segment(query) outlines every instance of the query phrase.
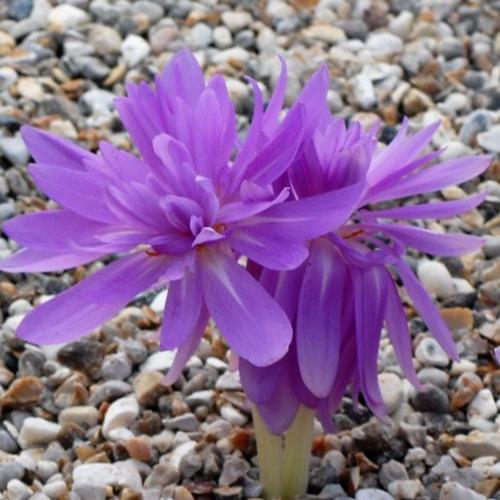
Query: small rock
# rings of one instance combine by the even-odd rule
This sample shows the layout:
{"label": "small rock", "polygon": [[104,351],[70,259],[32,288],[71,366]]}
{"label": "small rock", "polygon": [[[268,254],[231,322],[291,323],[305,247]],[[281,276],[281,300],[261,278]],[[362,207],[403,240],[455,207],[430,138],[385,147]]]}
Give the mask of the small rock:
{"label": "small rock", "polygon": [[217,48],[221,49],[225,49],[230,47],[233,42],[231,32],[224,26],[216,26],[213,31],[213,39],[215,44]]}
{"label": "small rock", "polygon": [[485,388],[479,391],[479,392],[470,403],[467,411],[469,418],[472,416],[479,416],[485,419],[490,419],[496,416],[498,409],[492,394],[490,390]]}
{"label": "small rock", "polygon": [[113,485],[123,487],[127,487],[138,490],[142,489],[142,481],[139,473],[136,467],[132,461],[125,461],[123,462],[116,462],[112,464],[106,463],[94,463],[78,465],[73,471],[73,480],[75,484],[80,483],[89,483],[99,487]]}
{"label": "small rock", "polygon": [[362,109],[367,110],[372,108],[377,104],[377,99],[374,88],[372,82],[366,74],[362,73],[355,76],[352,81],[352,86],[353,96],[355,101]]}
{"label": "small rock", "polygon": [[[23,166],[27,164],[30,158],[30,154],[24,142],[20,136],[16,136],[12,137],[0,137],[0,152],[9,160],[12,165],[16,165]],[[11,168],[7,173],[12,171],[12,175],[17,175],[18,177],[16,184],[13,184],[13,179],[7,179],[11,188],[15,194],[23,194],[25,195],[29,193],[29,189],[24,179],[20,175],[19,171]],[[12,188],[19,184],[22,187],[15,189]]]}
{"label": "small rock", "polygon": [[404,47],[403,42],[398,36],[387,32],[378,32],[376,33],[370,33],[366,42],[366,47],[378,58],[386,58],[402,52]]}
{"label": "small rock", "polygon": [[130,67],[134,67],[144,60],[150,53],[150,47],[148,43],[141,37],[135,34],[129,34],[126,39],[122,42],[121,47],[121,51],[124,62]]}
{"label": "small rock", "polygon": [[96,426],[99,420],[99,411],[95,408],[91,406],[75,406],[66,408],[61,411],[58,417],[58,420],[61,425],[65,425],[73,422],[81,426],[87,426],[90,428]]}
{"label": "small rock", "polygon": [[475,491],[465,487],[456,482],[447,482],[442,486],[439,498],[439,500],[487,500],[484,496],[475,492]]}
{"label": "small rock", "polygon": [[155,406],[157,403],[159,398],[169,390],[166,385],[162,383],[164,376],[160,371],[144,371],[137,376],[134,380],[133,385],[136,397],[139,403],[144,406]]}
{"label": "small rock", "polygon": [[219,479],[219,484],[222,486],[229,486],[235,483],[249,472],[250,466],[246,460],[232,456],[225,460],[220,478]]}
{"label": "small rock", "polygon": [[474,373],[463,373],[458,379],[456,383],[456,389],[452,396],[451,403],[452,408],[457,409],[461,408],[468,404],[476,395],[483,388],[483,384],[479,376]]}
{"label": "small rock", "polygon": [[108,438],[111,431],[117,428],[128,428],[139,415],[139,406],[134,397],[126,397],[114,401],[109,407],[105,416],[102,428],[102,432],[105,437]]}
{"label": "small rock", "polygon": [[83,10],[69,4],[61,4],[51,10],[48,15],[48,20],[53,31],[60,32],[65,32],[66,30],[88,22],[90,18],[88,14]]}
{"label": "small rock", "polygon": [[175,356],[175,351],[158,351],[151,355],[141,366],[140,370],[141,372],[150,371],[160,371],[162,372],[168,370],[172,367]]}
{"label": "small rock", "polygon": [[391,483],[400,480],[405,480],[409,479],[408,474],[404,465],[394,460],[390,460],[382,465],[379,474],[379,479],[381,484],[387,489]]}
{"label": "small rock", "polygon": [[177,483],[179,479],[179,473],[177,469],[172,465],[168,463],[161,463],[154,466],[150,475],[146,479],[144,484],[145,488],[161,488],[168,485]]}
{"label": "small rock", "polygon": [[4,394],[0,398],[0,406],[8,408],[29,408],[37,405],[39,402],[44,388],[42,382],[37,377],[31,376],[27,376],[15,380]]}
{"label": "small rock", "polygon": [[203,460],[201,456],[197,453],[195,451],[191,451],[182,458],[180,462],[179,469],[182,477],[186,478],[190,478],[203,468]]}
{"label": "small rock", "polygon": [[152,450],[150,444],[143,438],[139,437],[135,437],[130,439],[125,443],[125,447],[128,453],[131,458],[143,462],[150,462],[152,458]]}
{"label": "small rock", "polygon": [[188,35],[187,42],[190,47],[194,50],[201,49],[208,47],[212,43],[213,37],[213,33],[212,29],[208,24],[204,23],[197,23],[190,31]]}
{"label": "small rock", "polygon": [[495,153],[496,154],[500,153],[500,125],[496,125],[487,131],[479,133],[476,138],[478,143],[480,147],[491,153]]}
{"label": "small rock", "polygon": [[395,481],[389,485],[388,489],[390,494],[391,494],[396,498],[400,498],[410,500],[415,499],[423,489],[422,483],[418,480],[411,480],[399,480]]}
{"label": "small rock", "polygon": [[442,263],[435,261],[426,260],[420,263],[417,271],[418,277],[425,289],[430,293],[436,296],[436,297],[445,299],[453,295],[454,291],[452,278],[447,268]]}
{"label": "small rock", "polygon": [[123,380],[127,378],[131,375],[132,371],[132,364],[125,353],[120,352],[106,356],[103,362],[101,369],[101,375],[103,379],[108,380]]}
{"label": "small rock", "polygon": [[99,24],[91,26],[88,36],[88,40],[98,54],[104,56],[115,54],[119,54],[121,50],[122,39],[119,33],[111,27]]}
{"label": "small rock", "polygon": [[55,440],[62,428],[59,424],[41,418],[29,417],[24,420],[19,436],[19,443],[24,449],[36,445],[42,445],[47,444]]}
{"label": "small rock", "polygon": [[400,378],[396,374],[390,373],[381,373],[378,378],[380,388],[383,400],[389,414],[392,415],[400,406],[403,401],[403,385]]}
{"label": "small rock", "polygon": [[424,365],[429,366],[446,367],[449,363],[449,359],[447,355],[438,343],[434,338],[427,337],[422,339],[417,348],[415,354],[417,359]]}
{"label": "small rock", "polygon": [[449,413],[449,403],[447,394],[441,389],[437,387],[429,385],[424,385],[421,390],[416,393],[412,400],[415,410],[425,412],[445,413]]}
{"label": "small rock", "polygon": [[216,384],[215,389],[224,391],[238,390],[242,390],[239,374],[238,372],[231,372],[227,371],[218,378]]}
{"label": "small rock", "polygon": [[253,20],[251,15],[247,12],[243,11],[226,11],[222,13],[221,19],[224,24],[228,28],[233,32],[239,31],[247,27],[251,24]]}
{"label": "small rock", "polygon": [[303,30],[302,33],[306,38],[319,40],[326,43],[330,44],[334,44],[345,40],[346,36],[344,32],[341,28],[327,24],[315,24]]}
{"label": "small rock", "polygon": [[394,498],[388,493],[382,490],[373,488],[368,488],[364,489],[361,489],[357,491],[355,496],[355,500],[394,500]]}
{"label": "small rock", "polygon": [[185,414],[172,418],[166,419],[165,423],[168,428],[173,430],[177,430],[185,432],[191,432],[195,431],[199,428],[199,424],[198,420],[194,414],[190,413],[185,413]]}
{"label": "small rock", "polygon": [[227,404],[220,407],[220,414],[222,417],[233,425],[241,427],[245,425],[248,420],[246,416],[232,406]]}
{"label": "small rock", "polygon": [[455,438],[455,443],[459,451],[465,456],[472,459],[484,456],[494,456],[500,459],[500,435],[492,432],[483,432],[478,430],[474,430],[467,435],[457,435]]}
{"label": "small rock", "polygon": [[27,500],[32,497],[33,491],[23,482],[18,479],[12,479],[7,485],[7,495],[9,499],[16,500]]}

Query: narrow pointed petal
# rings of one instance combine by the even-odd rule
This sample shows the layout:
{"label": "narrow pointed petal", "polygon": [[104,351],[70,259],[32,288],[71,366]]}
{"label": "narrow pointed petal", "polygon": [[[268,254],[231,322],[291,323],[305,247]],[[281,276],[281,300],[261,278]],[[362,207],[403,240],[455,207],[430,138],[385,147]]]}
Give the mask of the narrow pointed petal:
{"label": "narrow pointed petal", "polygon": [[169,284],[168,291],[160,337],[160,350],[166,350],[176,348],[182,345],[192,335],[201,314],[205,307],[203,302],[201,280],[198,273],[187,271],[182,279],[174,281]]}
{"label": "narrow pointed petal", "polygon": [[246,359],[257,366],[266,366],[278,360],[287,352],[292,336],[292,330],[286,315],[257,281],[253,279],[247,271],[239,265],[230,257],[217,250],[210,250],[206,249],[200,253],[199,259],[202,271],[205,302],[211,314],[231,348],[241,357]]}
{"label": "narrow pointed petal", "polygon": [[7,272],[17,273],[22,272],[47,272],[58,271],[75,267],[86,264],[99,258],[103,255],[101,251],[80,251],[71,253],[67,252],[63,253],[37,249],[25,248],[10,256],[4,259],[0,260],[0,270]]}
{"label": "narrow pointed petal", "polygon": [[405,206],[392,208],[384,210],[376,210],[363,212],[363,216],[367,216],[369,219],[374,218],[389,218],[401,220],[430,219],[442,219],[456,216],[469,211],[473,209],[483,202],[487,196],[487,193],[480,193],[475,195],[459,200]]}
{"label": "narrow pointed petal", "polygon": [[174,361],[166,376],[162,381],[167,385],[172,385],[180,376],[185,366],[191,357],[195,354],[208,322],[209,316],[205,306],[203,306],[192,329],[191,333],[183,344],[178,347]]}
{"label": "narrow pointed petal", "polygon": [[69,169],[85,171],[83,161],[86,159],[90,160],[95,156],[68,140],[55,135],[30,126],[23,126],[21,129],[21,134],[30,152],[37,162],[60,166]]}
{"label": "narrow pointed petal", "polygon": [[348,187],[318,195],[312,196],[306,198],[277,205],[262,213],[245,221],[240,227],[261,225],[273,235],[297,239],[310,239],[321,236],[337,229],[349,218],[355,209],[362,193],[363,183],[359,183]]}
{"label": "narrow pointed petal", "polygon": [[[52,210],[21,215],[4,223],[3,230],[8,236],[22,246],[62,253],[66,251],[72,251],[76,247],[85,247],[92,251],[106,246],[101,242],[95,236],[106,231],[107,225],[92,221],[66,210]],[[107,252],[103,249],[103,254]]]}
{"label": "narrow pointed petal", "polygon": [[403,260],[399,260],[394,263],[395,267],[411,300],[431,333],[436,339],[448,355],[454,360],[458,361],[459,359],[455,344],[454,344],[452,335],[445,322],[441,316],[437,308],[408,265]]}
{"label": "narrow pointed petal", "polygon": [[388,272],[386,281],[387,305],[385,316],[385,321],[388,335],[393,346],[395,354],[405,376],[416,388],[422,387],[418,378],[413,365],[412,352],[411,337],[405,312],[398,292]]}
{"label": "narrow pointed petal", "polygon": [[347,277],[347,268],[329,241],[320,239],[312,243],[310,255],[306,268],[300,293],[297,316],[296,337],[298,361],[303,380],[305,384],[313,394],[320,398],[328,395],[334,382],[338,366],[342,323],[342,312],[344,296],[344,283]]}
{"label": "narrow pointed petal", "polygon": [[397,183],[388,185],[384,191],[377,194],[375,201],[379,202],[387,200],[412,196],[417,194],[421,194],[438,191],[448,186],[460,184],[479,175],[487,169],[491,161],[491,157],[478,155],[474,157],[465,157],[453,159],[420,170],[416,173],[407,176]]}
{"label": "narrow pointed petal", "polygon": [[259,226],[253,227],[243,227],[232,232],[229,242],[232,248],[261,265],[270,269],[277,270],[289,270],[294,269],[300,265],[308,256],[308,250],[306,244],[302,241],[294,239],[270,232],[264,227]]}
{"label": "narrow pointed petal", "polygon": [[47,344],[56,344],[72,340],[90,332],[115,314],[138,294],[154,285],[165,270],[166,259],[159,257],[149,257],[142,253],[128,256],[117,260],[72,287],[49,301],[35,308],[32,312],[28,314],[17,329],[17,336],[32,343]]}
{"label": "narrow pointed petal", "polygon": [[382,269],[377,267],[362,269],[353,268],[352,272],[355,296],[355,313],[359,384],[367,405],[374,414],[381,418],[385,417],[385,407],[378,382],[377,362],[380,340],[386,305],[386,279]]}
{"label": "narrow pointed petal", "polygon": [[378,229],[383,233],[389,236],[396,238],[405,244],[418,250],[432,255],[447,256],[458,256],[474,252],[483,246],[485,242],[485,238],[456,233],[442,234],[414,226],[397,224],[367,224],[366,226],[374,229]]}
{"label": "narrow pointed petal", "polygon": [[29,171],[39,189],[56,202],[63,207],[76,213],[83,217],[103,222],[112,222],[116,220],[109,208],[107,206],[102,191],[102,185],[99,178],[93,177],[89,173],[73,169],[66,169],[51,165],[38,163],[29,166]]}

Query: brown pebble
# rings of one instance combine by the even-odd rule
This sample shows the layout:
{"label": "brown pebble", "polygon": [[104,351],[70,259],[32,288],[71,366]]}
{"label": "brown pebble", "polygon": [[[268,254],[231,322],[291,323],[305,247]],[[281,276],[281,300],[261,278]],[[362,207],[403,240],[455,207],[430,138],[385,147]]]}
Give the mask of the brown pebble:
{"label": "brown pebble", "polygon": [[453,394],[451,400],[451,407],[454,409],[462,408],[470,402],[483,387],[481,380],[476,374],[467,372],[460,376],[457,382],[457,389]]}
{"label": "brown pebble", "polygon": [[138,460],[142,462],[150,462],[152,458],[152,450],[150,445],[142,438],[138,437],[134,437],[125,442],[125,447],[130,457],[134,459]]}
{"label": "brown pebble", "polygon": [[0,406],[7,408],[14,408],[18,409],[23,408],[29,408],[35,406],[39,403],[44,387],[39,378],[32,376],[26,376],[18,379],[13,382],[8,389],[0,398]]}
{"label": "brown pebble", "polygon": [[130,488],[125,488],[122,492],[120,496],[120,500],[142,500],[143,498],[142,494],[141,493]]}
{"label": "brown pebble", "polygon": [[468,330],[472,329],[474,321],[473,314],[471,310],[467,308],[454,307],[452,308],[442,308],[440,312],[443,318],[446,322],[449,328],[453,331],[458,331],[464,329]]}
{"label": "brown pebble", "polygon": [[67,379],[54,393],[54,403],[60,408],[66,408],[72,406],[79,406],[86,405],[89,395],[86,386],[87,379],[83,374],[77,373]]}
{"label": "brown pebble", "polygon": [[134,380],[133,385],[136,397],[139,403],[144,406],[155,406],[162,395],[168,392],[168,388],[162,382],[164,375],[158,371],[147,371],[139,374]]}
{"label": "brown pebble", "polygon": [[190,493],[188,489],[183,486],[179,486],[175,488],[174,495],[174,500],[194,500],[194,496]]}

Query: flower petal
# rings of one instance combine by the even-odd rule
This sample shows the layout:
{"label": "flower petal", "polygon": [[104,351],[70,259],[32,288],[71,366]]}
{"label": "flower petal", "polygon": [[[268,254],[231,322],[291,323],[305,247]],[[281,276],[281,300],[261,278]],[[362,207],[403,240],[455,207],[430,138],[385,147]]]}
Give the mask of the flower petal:
{"label": "flower petal", "polygon": [[262,225],[271,235],[306,240],[321,236],[337,229],[349,218],[355,209],[362,193],[363,183],[359,183],[348,187],[303,199],[282,203],[272,207],[266,211],[245,221],[239,227]]}
{"label": "flower petal", "polygon": [[342,311],[344,299],[344,283],[347,278],[347,268],[329,241],[319,239],[311,244],[310,256],[307,263],[300,294],[297,316],[296,337],[298,362],[304,383],[313,394],[320,398],[328,395],[333,385],[338,366],[342,323]]}
{"label": "flower petal", "polygon": [[37,162],[60,166],[68,169],[84,171],[85,169],[83,161],[86,159],[91,160],[94,156],[89,152],[81,148],[72,142],[62,138],[54,134],[49,133],[31,126],[26,126],[21,127],[21,134],[31,154]]}
{"label": "flower petal", "polygon": [[393,346],[395,354],[405,376],[416,388],[422,387],[418,378],[413,365],[412,352],[411,337],[405,312],[397,289],[393,282],[392,278],[388,272],[386,281],[387,286],[386,290],[387,296],[387,306],[385,314],[385,321],[388,335]]}
{"label": "flower petal", "polygon": [[205,309],[202,296],[202,289],[200,275],[196,272],[186,271],[183,278],[179,280],[173,281],[169,284],[168,291],[160,337],[160,349],[165,350],[176,348],[182,345],[194,331],[203,309]]}
{"label": "flower petal", "polygon": [[193,355],[194,355],[205,330],[209,317],[208,313],[205,306],[203,306],[192,329],[191,333],[183,344],[178,347],[174,361],[166,376],[164,377],[163,382],[168,385],[174,384],[181,374],[186,364]]}
{"label": "flower petal", "polygon": [[430,331],[439,343],[445,352],[454,360],[459,361],[458,354],[451,333],[436,307],[427,293],[418,280],[409,266],[402,260],[400,259],[394,262],[394,265],[412,302]]}
{"label": "flower petal", "polygon": [[384,210],[364,211],[363,216],[369,219],[376,218],[389,218],[401,220],[428,219],[442,219],[452,217],[470,211],[484,201],[488,193],[481,193],[459,200],[405,206],[401,207],[396,207]]}
{"label": "flower petal", "polygon": [[359,226],[364,226],[379,230],[385,234],[398,239],[406,245],[410,246],[422,252],[428,253],[432,255],[449,256],[457,256],[471,253],[479,249],[485,242],[484,238],[457,233],[442,234],[414,226],[397,224],[363,224]]}
{"label": "flower petal", "polygon": [[114,315],[140,292],[153,286],[164,272],[168,261],[164,258],[158,257],[150,257],[140,253],[118,259],[101,270],[93,274],[51,300],[35,308],[32,312],[28,314],[17,329],[17,336],[32,343],[49,344],[55,344],[69,341],[88,333]]}
{"label": "flower petal", "polygon": [[234,259],[217,250],[205,250],[199,253],[199,259],[201,264],[205,301],[211,314],[231,348],[241,357],[258,366],[266,366],[278,360],[287,352],[292,336],[292,330],[286,315],[256,280],[242,267],[236,263]]}
{"label": "flower petal", "polygon": [[380,418],[385,418],[385,407],[378,382],[377,362],[380,340],[386,305],[386,278],[381,267],[373,267],[365,269],[352,268],[352,272],[355,297],[355,320],[359,383],[367,405],[374,414]]}
{"label": "flower petal", "polygon": [[81,265],[83,265],[102,257],[102,251],[80,251],[73,253],[65,253],[29,248],[24,248],[13,255],[1,260],[0,261],[0,270],[7,272],[49,272],[72,268]]}

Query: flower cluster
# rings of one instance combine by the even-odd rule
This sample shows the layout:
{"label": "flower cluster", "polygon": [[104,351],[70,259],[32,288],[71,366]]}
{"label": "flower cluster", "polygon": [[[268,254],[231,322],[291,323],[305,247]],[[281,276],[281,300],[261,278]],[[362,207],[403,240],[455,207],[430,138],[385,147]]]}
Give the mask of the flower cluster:
{"label": "flower cluster", "polygon": [[380,202],[431,192],[470,179],[488,168],[488,157],[470,157],[435,163],[441,151],[425,152],[438,123],[409,136],[407,120],[387,148],[378,149],[375,129],[365,132],[360,125],[332,117],[327,107],[328,71],[324,66],[313,76],[283,118],[286,78],[286,65],[266,107],[258,85],[248,78],[255,92],[252,122],[244,138],[237,134],[235,112],[222,76],[215,76],[207,83],[195,58],[187,51],[180,51],[155,81],[155,86],[128,84],[128,97],[116,99],[116,109],[139,152],[140,158],[104,142],[94,155],[67,141],[31,127],[23,127],[22,134],[36,162],[28,168],[39,189],[59,205],[59,209],[20,216],[6,223],[3,230],[24,248],[0,263],[0,269],[11,272],[43,272],[75,267],[112,254],[120,257],[55,298],[35,308],[20,325],[16,334],[27,341],[44,344],[67,342],[95,329],[144,290],[161,285],[169,285],[160,339],[161,349],[177,349],[176,359],[166,381],[174,381],[197,346],[211,316],[239,362],[243,386],[272,432],[280,433],[288,428],[301,404],[315,410],[326,426],[349,385],[354,398],[361,392],[368,407],[379,417],[385,411],[377,382],[377,352],[384,322],[400,363],[409,380],[419,385],[413,369],[407,322],[394,277],[399,276],[415,306],[432,333],[451,357],[457,356],[452,339],[440,315],[403,258],[406,245],[431,255],[456,255],[480,248],[482,240],[471,235],[434,233],[406,221],[449,217],[470,210],[483,200],[482,194],[462,200],[377,210],[372,207]]}

